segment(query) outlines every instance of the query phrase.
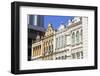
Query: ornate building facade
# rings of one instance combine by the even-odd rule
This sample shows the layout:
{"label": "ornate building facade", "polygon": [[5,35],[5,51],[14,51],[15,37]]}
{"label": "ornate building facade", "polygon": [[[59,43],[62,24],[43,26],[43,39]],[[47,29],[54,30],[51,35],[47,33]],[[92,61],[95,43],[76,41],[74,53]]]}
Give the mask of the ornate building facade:
{"label": "ornate building facade", "polygon": [[69,29],[64,26],[66,25],[61,24],[58,30],[57,32],[56,30],[55,37],[55,54],[54,59],[57,60],[69,59],[71,57],[71,53],[70,55],[71,52],[70,51],[70,43],[71,45],[70,41],[71,43],[70,36],[71,36],[70,31]]}
{"label": "ornate building facade", "polygon": [[64,25],[61,25],[61,26],[58,30],[55,35],[55,43],[56,47],[55,48],[55,52],[57,52],[57,54],[55,56],[56,61],[57,60],[62,59],[60,60],[65,59],[82,59],[83,57],[83,24],[81,24],[85,22],[83,21],[82,23],[82,17],[75,17],[68,25],[68,26],[66,29]]}
{"label": "ornate building facade", "polygon": [[53,29],[52,24],[49,24],[47,30],[46,29],[45,33],[42,38],[41,38],[34,43],[32,45],[32,59],[35,60],[58,60],[73,59],[80,59],[87,58],[88,42],[88,18],[86,17],[75,17],[74,19],[69,21],[68,25],[61,24],[59,28],[56,30]]}
{"label": "ornate building facade", "polygon": [[43,52],[43,56],[44,54],[43,60],[53,60],[53,55],[54,45],[53,41],[54,43],[54,32],[55,32],[52,26],[52,24],[49,24],[44,36],[43,43],[43,49],[44,47]]}

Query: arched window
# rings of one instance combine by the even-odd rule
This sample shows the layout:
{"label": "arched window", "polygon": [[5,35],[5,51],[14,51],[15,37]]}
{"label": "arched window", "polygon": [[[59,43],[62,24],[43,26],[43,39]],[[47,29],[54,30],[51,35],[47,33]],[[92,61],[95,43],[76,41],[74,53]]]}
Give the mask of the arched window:
{"label": "arched window", "polygon": [[65,55],[65,59],[67,59],[67,55]]}
{"label": "arched window", "polygon": [[53,51],[53,38],[51,41],[51,51]]}
{"label": "arched window", "polygon": [[59,48],[61,48],[61,42],[62,44],[61,39],[61,35],[59,38]]}
{"label": "arched window", "polygon": [[45,46],[44,48],[44,54],[45,52]]}
{"label": "arched window", "polygon": [[81,59],[83,59],[83,51],[81,51]]}
{"label": "arched window", "polygon": [[58,48],[60,48],[60,37],[58,37]]}
{"label": "arched window", "polygon": [[49,40],[48,44],[51,45],[51,41]]}
{"label": "arched window", "polygon": [[81,43],[83,40],[83,30],[81,28],[81,34],[80,32],[81,38]]}
{"label": "arched window", "polygon": [[80,59],[80,52],[77,52],[76,55],[77,55],[77,59]]}
{"label": "arched window", "polygon": [[73,31],[72,36],[72,44],[76,43],[75,42],[75,33]]}
{"label": "arched window", "polygon": [[51,45],[52,51],[53,53],[53,44]]}
{"label": "arched window", "polygon": [[58,47],[58,38],[56,38],[56,50]]}
{"label": "arched window", "polygon": [[45,54],[49,53],[48,52],[48,46],[46,46],[46,49]]}
{"label": "arched window", "polygon": [[78,44],[79,40],[79,31],[77,31],[76,34],[76,41]]}
{"label": "arched window", "polygon": [[48,42],[48,52],[52,51],[51,50],[50,47],[51,43],[50,39]]}
{"label": "arched window", "polygon": [[67,35],[65,35],[65,45],[67,45]]}
{"label": "arched window", "polygon": [[73,60],[74,59],[76,58],[75,53],[72,54],[72,55]]}
{"label": "arched window", "polygon": [[51,50],[51,46],[49,44],[49,53]]}
{"label": "arched window", "polygon": [[62,35],[61,40],[61,47],[63,47],[64,43],[63,45],[63,40],[64,40]]}
{"label": "arched window", "polygon": [[48,40],[46,43],[46,46],[48,46]]}
{"label": "arched window", "polygon": [[60,48],[60,37],[58,37],[58,48]]}

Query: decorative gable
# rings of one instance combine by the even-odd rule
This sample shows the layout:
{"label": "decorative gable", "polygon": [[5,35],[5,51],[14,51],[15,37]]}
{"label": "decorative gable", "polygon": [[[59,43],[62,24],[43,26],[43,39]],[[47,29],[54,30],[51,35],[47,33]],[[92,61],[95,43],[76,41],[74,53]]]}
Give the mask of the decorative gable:
{"label": "decorative gable", "polygon": [[53,24],[48,24],[48,27],[46,31],[45,36],[49,36],[53,34],[54,32],[52,25]]}

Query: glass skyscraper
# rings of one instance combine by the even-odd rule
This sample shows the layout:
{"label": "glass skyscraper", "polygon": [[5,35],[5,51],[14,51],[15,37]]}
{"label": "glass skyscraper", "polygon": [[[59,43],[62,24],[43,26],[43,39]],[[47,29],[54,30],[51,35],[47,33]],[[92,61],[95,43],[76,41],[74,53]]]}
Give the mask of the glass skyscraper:
{"label": "glass skyscraper", "polygon": [[35,41],[37,39],[38,35],[40,39],[44,34],[45,30],[44,25],[44,17],[40,15],[28,15],[27,22],[28,20],[28,59],[30,62],[31,58],[31,51],[32,47],[31,49],[32,45],[32,40]]}

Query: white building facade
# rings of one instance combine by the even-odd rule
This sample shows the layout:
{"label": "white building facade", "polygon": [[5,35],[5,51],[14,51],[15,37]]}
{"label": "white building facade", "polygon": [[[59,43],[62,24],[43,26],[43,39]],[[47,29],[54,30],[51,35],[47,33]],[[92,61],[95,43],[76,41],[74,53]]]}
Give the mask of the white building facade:
{"label": "white building facade", "polygon": [[88,28],[87,30],[88,24],[87,25],[88,21],[87,23],[88,18],[86,17],[76,17],[71,21],[70,22],[66,27],[62,24],[56,32],[55,35],[54,39],[55,41],[54,45],[55,43],[54,49],[55,47],[54,53],[55,51],[54,58],[56,60],[71,59],[82,59],[87,57],[88,43],[87,45],[88,37],[87,39],[88,35]]}

